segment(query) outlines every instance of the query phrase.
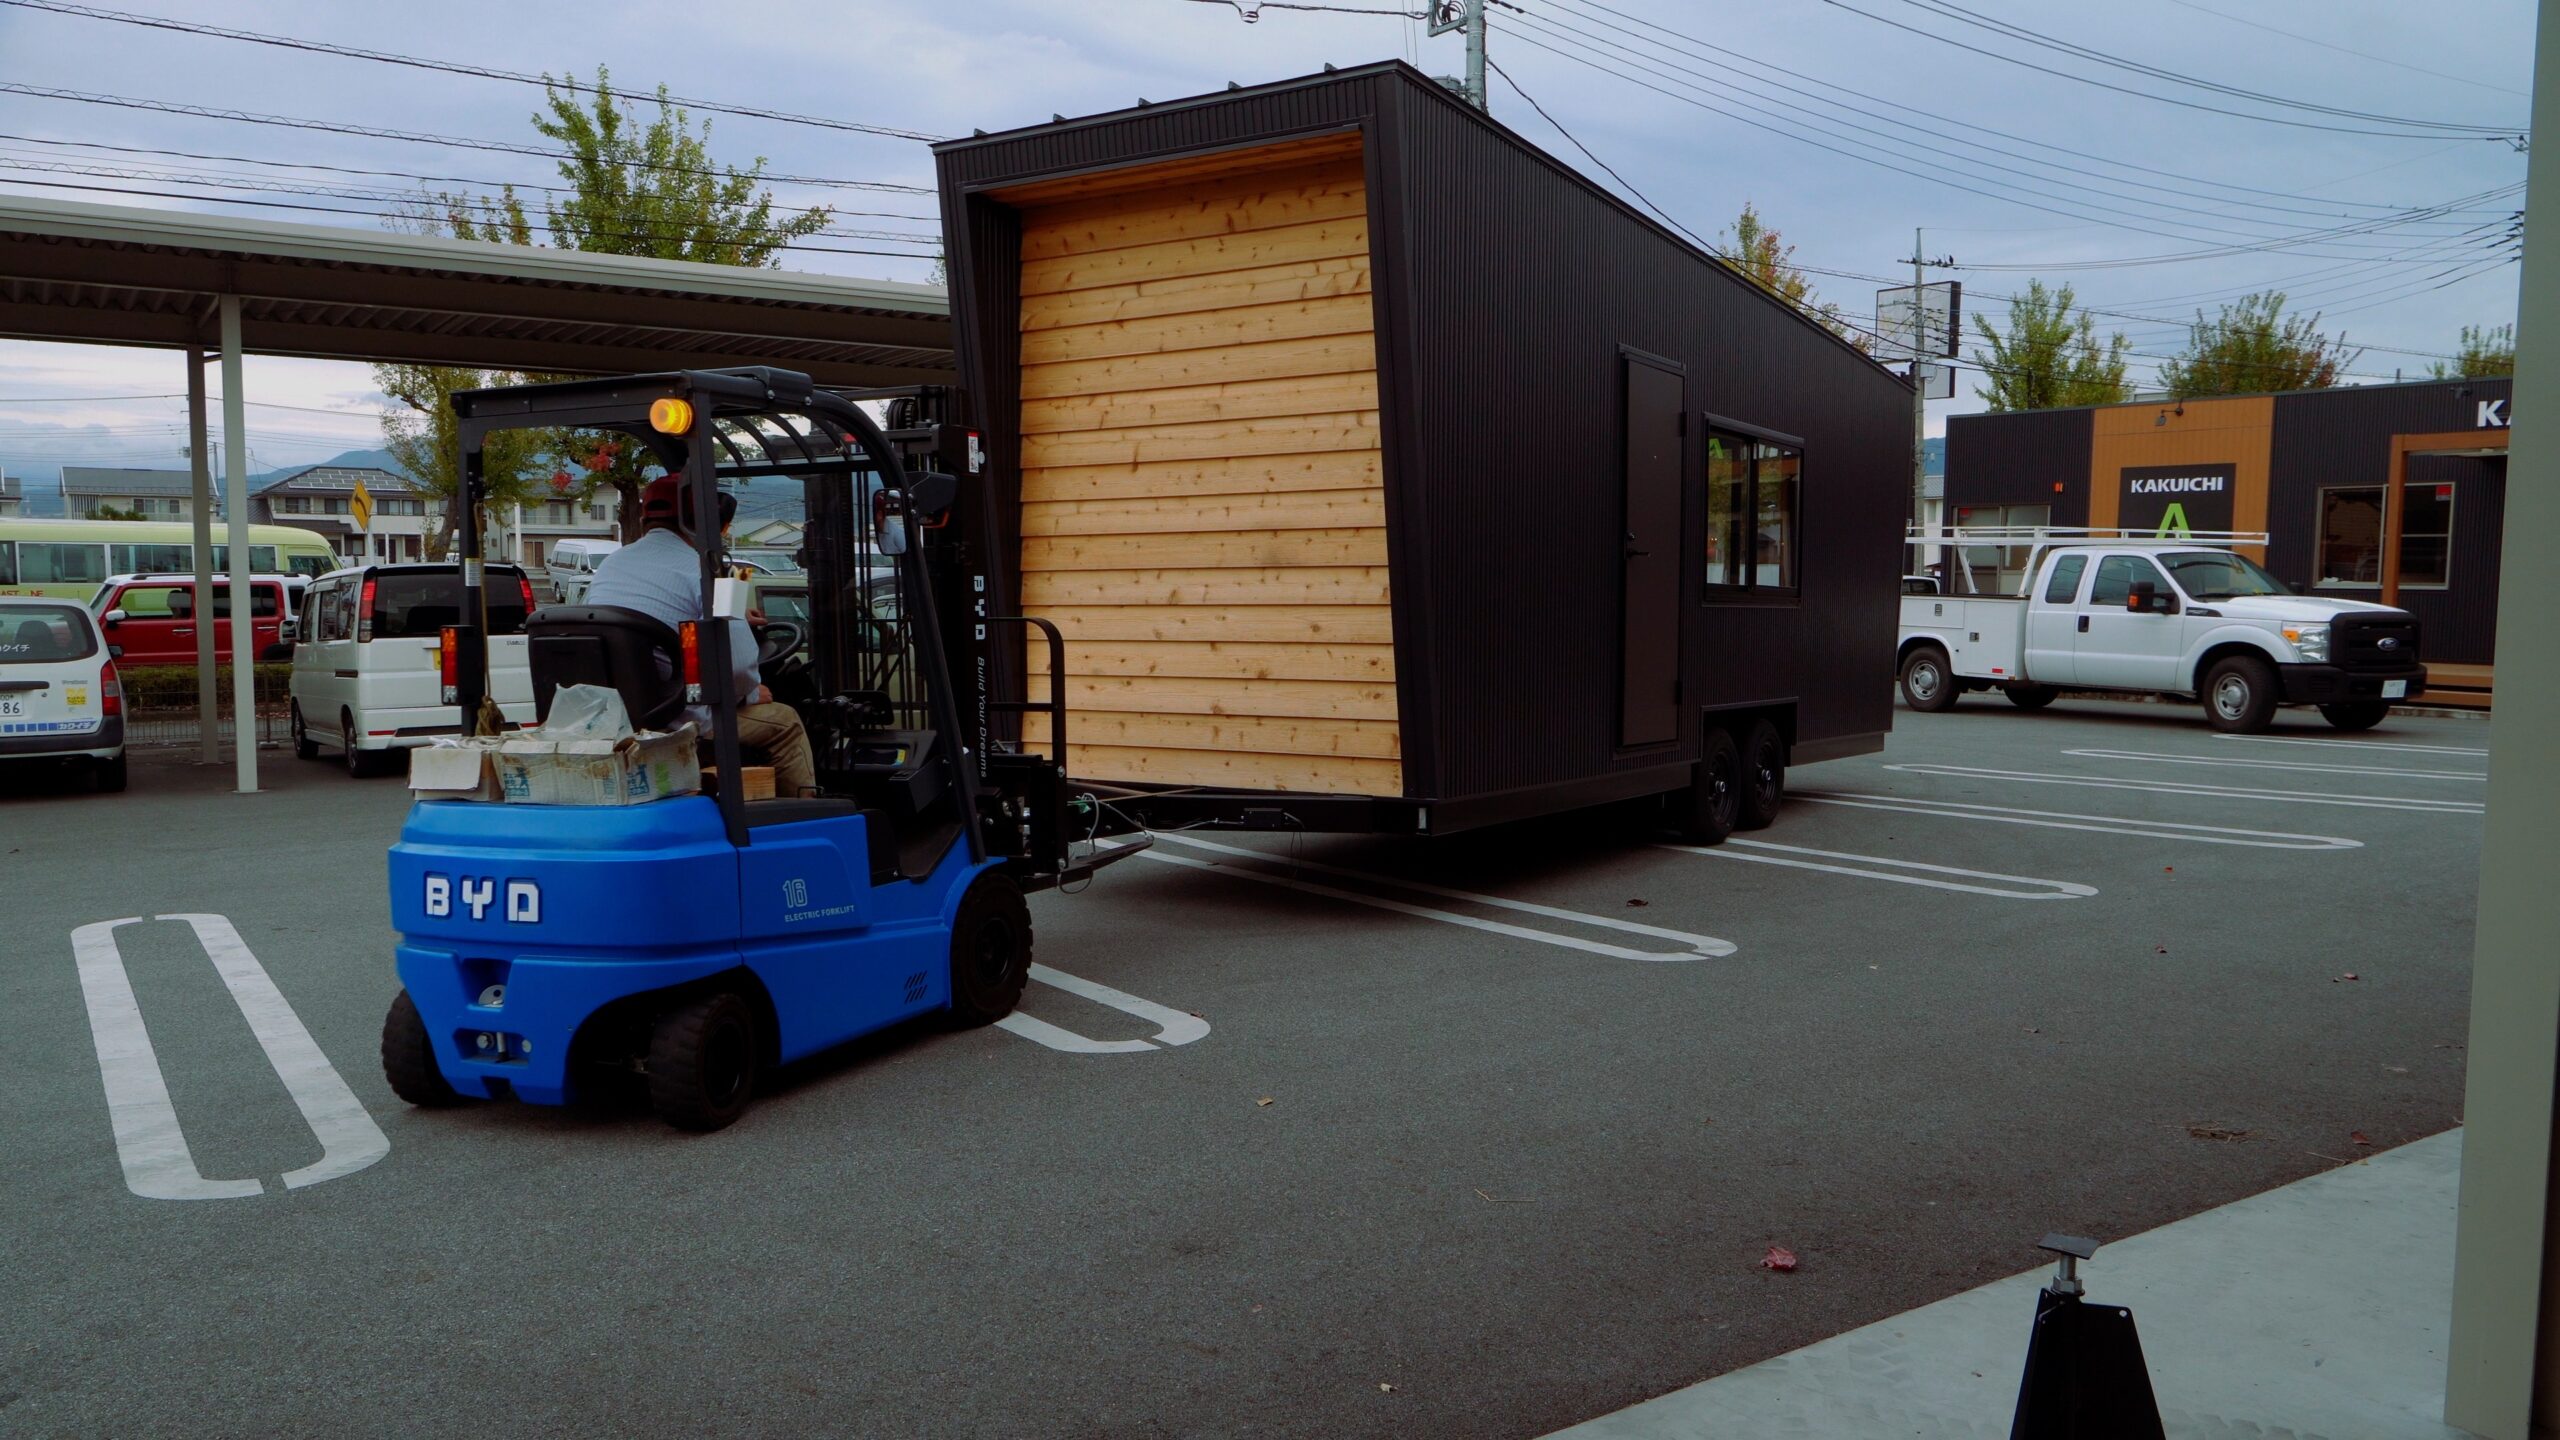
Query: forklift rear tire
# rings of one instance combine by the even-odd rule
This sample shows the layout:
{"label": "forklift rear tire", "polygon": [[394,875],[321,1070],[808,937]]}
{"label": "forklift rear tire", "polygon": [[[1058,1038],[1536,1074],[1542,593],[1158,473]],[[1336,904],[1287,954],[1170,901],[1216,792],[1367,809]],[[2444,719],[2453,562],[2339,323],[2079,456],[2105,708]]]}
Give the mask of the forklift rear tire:
{"label": "forklift rear tire", "polygon": [[1910,651],[1900,671],[1900,686],[1904,700],[1914,711],[1938,713],[1953,709],[1962,691],[1953,674],[1947,653],[1936,645],[1925,645]]}
{"label": "forklift rear tire", "polygon": [[425,1024],[410,995],[403,988],[393,1000],[383,1025],[380,1054],[386,1079],[397,1098],[413,1106],[437,1108],[455,1105],[464,1098],[441,1075]]}
{"label": "forklift rear tire", "polygon": [[1755,720],[1746,733],[1740,752],[1742,780],[1736,829],[1757,830],[1766,828],[1776,820],[1784,798],[1786,747],[1776,727],[1766,719]]}
{"label": "forklift rear tire", "polygon": [[755,1008],[733,991],[719,991],[694,998],[657,1018],[647,1053],[648,1094],[652,1108],[661,1119],[675,1128],[698,1132],[717,1131],[738,1119],[751,1104],[761,1048]]}
{"label": "forklift rear tire", "polygon": [[962,898],[953,926],[950,961],[951,1018],[955,1028],[969,1028],[991,1023],[1014,1011],[1026,985],[1033,952],[1033,929],[1027,905],[1017,886],[1007,878],[991,873],[979,876]]}
{"label": "forklift rear tire", "polygon": [[1703,756],[1695,766],[1692,787],[1676,796],[1683,836],[1694,844],[1718,845],[1728,838],[1741,819],[1743,776],[1741,755],[1730,732],[1712,725],[1706,730]]}
{"label": "forklift rear tire", "polygon": [[2027,684],[2003,687],[2003,693],[2016,707],[2027,710],[2038,710],[2050,705],[2059,695],[2059,686]]}

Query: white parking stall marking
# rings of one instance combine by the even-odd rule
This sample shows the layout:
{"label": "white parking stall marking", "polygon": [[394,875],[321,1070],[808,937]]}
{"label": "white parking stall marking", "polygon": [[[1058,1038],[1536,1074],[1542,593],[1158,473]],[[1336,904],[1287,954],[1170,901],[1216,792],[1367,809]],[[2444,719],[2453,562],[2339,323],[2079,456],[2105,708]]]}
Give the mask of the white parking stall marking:
{"label": "white parking stall marking", "polygon": [[2216,734],[2214,739],[2248,743],[2330,747],[2367,750],[2384,750],[2483,757],[2490,753],[2484,748],[2431,746],[2382,741],[2323,739],[2225,734]]}
{"label": "white parking stall marking", "polygon": [[236,1198],[263,1194],[264,1185],[256,1179],[214,1181],[201,1175],[187,1145],[112,932],[118,927],[141,922],[139,916],[81,926],[71,936],[99,1064],[116,1148],[128,1189],[142,1198],[177,1200]]}
{"label": "white parking stall marking", "polygon": [[1110,1041],[1096,1040],[1016,1011],[995,1022],[998,1027],[1058,1051],[1080,1054],[1132,1054],[1192,1043],[1210,1033],[1211,1026],[1205,1019],[1152,1002],[1105,985],[1034,963],[1029,969],[1030,978],[1156,1024],[1160,1030],[1151,1038]]}
{"label": "white parking stall marking", "polygon": [[2003,823],[2106,834],[2291,850],[2339,850],[2362,848],[2363,842],[2351,838],[2060,812],[1882,795],[1857,795],[1789,789],[1787,800],[1860,808],[1945,819]]}
{"label": "white parking stall marking", "polygon": [[2434,779],[2485,782],[2487,776],[2481,773],[2406,769],[2239,758],[2207,757],[2101,748],[2066,750],[2060,753],[2073,757],[2155,763],[2287,771],[2305,773],[2357,775],[2391,778]]}
{"label": "white parking stall marking", "polygon": [[1901,764],[1882,767],[1889,771],[1954,779],[1990,780],[2138,791],[2154,794],[2395,810],[2422,813],[2477,815],[2485,812],[2481,802],[2403,797],[2334,794],[2210,785],[2197,782],[2122,778],[2042,772],[2027,772],[1933,764]]}
{"label": "white parking stall marking", "polygon": [[[1787,867],[2000,898],[2038,900],[2089,898],[2099,893],[2094,887],[2074,882],[2002,874],[1927,863],[1734,838],[1714,847],[1664,844],[1659,848],[1725,859]],[[2006,882],[1997,884],[1971,883],[1967,881]]]}
{"label": "white parking stall marking", "polygon": [[1501,909],[1666,941],[1683,948],[1675,952],[1646,950],[1525,927],[1205,859],[1170,855],[1155,848],[1141,853],[1140,858],[1189,867],[1473,929],[1609,957],[1651,962],[1680,962],[1735,954],[1735,943],[1720,938],[1318,863],[1171,833],[1157,833],[1159,844],[1168,842],[1271,865],[1284,866]]}
{"label": "white parking stall marking", "polygon": [[[113,932],[142,918],[128,917],[81,927],[71,936],[121,1166],[129,1189],[143,1198],[198,1200],[257,1196],[266,1190],[259,1178],[215,1180],[203,1176],[192,1158]],[[285,1189],[296,1189],[355,1173],[377,1162],[390,1151],[387,1139],[346,1085],[230,922],[220,915],[172,914],[153,918],[189,924],[322,1149],[321,1159],[283,1175]]]}

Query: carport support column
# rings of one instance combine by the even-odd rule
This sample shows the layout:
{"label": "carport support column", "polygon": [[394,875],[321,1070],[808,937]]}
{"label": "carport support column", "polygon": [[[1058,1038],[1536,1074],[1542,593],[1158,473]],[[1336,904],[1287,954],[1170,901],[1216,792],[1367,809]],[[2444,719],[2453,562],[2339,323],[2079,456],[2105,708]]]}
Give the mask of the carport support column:
{"label": "carport support column", "polygon": [[[228,550],[230,566],[231,625],[237,790],[244,794],[258,791],[256,758],[258,727],[255,703],[254,608],[249,576],[253,573],[249,535],[249,506],[240,300],[236,294],[220,296],[220,333],[223,399]],[[210,606],[199,607],[199,628],[205,627]]]}
{"label": "carport support column", "polygon": [[[2560,1424],[2560,1245],[2551,1244],[2555,1208],[2554,1102],[2560,1067],[2560,892],[2552,885],[2551,856],[2560,853],[2560,647],[2551,642],[2550,618],[2560,607],[2560,577],[2543,548],[2560,522],[2560,142],[2530,151],[2510,470],[2500,576],[2496,719],[2490,753],[2472,982],[2463,1148],[2445,1420],[2491,1440],[2521,1440]],[[2560,0],[2542,0],[2536,48],[2535,115],[2560,118]]]}
{"label": "carport support column", "polygon": [[197,690],[200,740],[199,764],[212,765],[219,761],[219,711],[214,628],[208,621],[212,588],[212,494],[205,380],[206,354],[191,348],[186,353],[193,538],[193,578],[199,618],[196,628]]}

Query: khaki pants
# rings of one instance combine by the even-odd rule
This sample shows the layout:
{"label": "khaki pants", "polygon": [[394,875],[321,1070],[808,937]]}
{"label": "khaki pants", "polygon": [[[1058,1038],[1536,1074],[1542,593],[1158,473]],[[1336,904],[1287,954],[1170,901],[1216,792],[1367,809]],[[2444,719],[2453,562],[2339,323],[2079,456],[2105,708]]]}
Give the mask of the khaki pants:
{"label": "khaki pants", "polygon": [[797,797],[815,790],[815,780],[812,753],[801,719],[791,707],[774,701],[738,707],[737,716],[741,743],[765,751],[775,772],[775,792],[778,797]]}

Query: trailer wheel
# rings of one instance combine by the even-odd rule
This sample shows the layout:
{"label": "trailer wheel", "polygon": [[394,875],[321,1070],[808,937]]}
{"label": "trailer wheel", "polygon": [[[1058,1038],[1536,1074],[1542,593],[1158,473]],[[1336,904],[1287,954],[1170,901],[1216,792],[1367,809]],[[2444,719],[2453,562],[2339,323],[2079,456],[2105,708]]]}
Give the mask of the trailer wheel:
{"label": "trailer wheel", "polygon": [[1786,747],[1776,727],[1764,718],[1752,723],[1741,745],[1740,756],[1742,782],[1739,792],[1739,809],[1736,828],[1744,830],[1764,829],[1776,820],[1784,798]]}
{"label": "trailer wheel", "polygon": [[955,1027],[966,1028],[990,1024],[1015,1010],[1027,982],[1034,941],[1030,912],[1018,887],[1007,878],[991,873],[979,876],[963,896],[953,926],[950,957],[951,1020]]}
{"label": "trailer wheel", "polygon": [[1740,823],[1743,789],[1742,758],[1729,731],[1711,726],[1706,730],[1703,756],[1694,768],[1692,785],[1675,799],[1683,836],[1701,845],[1720,845]]}
{"label": "trailer wheel", "polygon": [[2392,708],[2389,702],[2360,701],[2325,704],[2319,707],[2323,716],[2333,727],[2345,731],[2361,731],[2371,729],[2382,721]]}
{"label": "trailer wheel", "polygon": [[2058,686],[2029,684],[2003,687],[2003,692],[2014,705],[2024,710],[2039,710],[2051,704],[2060,694]]}
{"label": "trailer wheel", "polygon": [[2255,734],[2268,729],[2278,704],[2277,677],[2271,665],[2253,655],[2235,654],[2216,662],[2207,672],[2202,690],[2207,719],[2215,729],[2228,733]]}
{"label": "trailer wheel", "polygon": [[742,997],[727,990],[698,996],[661,1015],[653,1028],[646,1060],[650,1104],[660,1118],[675,1128],[699,1132],[718,1131],[742,1116],[752,1100],[760,1047],[754,1008]]}
{"label": "trailer wheel", "polygon": [[384,1021],[379,1052],[387,1083],[398,1098],[413,1106],[435,1108],[455,1105],[464,1098],[448,1083],[438,1067],[424,1021],[405,988],[395,996]]}
{"label": "trailer wheel", "polygon": [[1904,700],[1914,710],[1926,713],[1940,713],[1953,708],[1961,692],[1953,674],[1946,651],[1934,645],[1924,645],[1913,650],[1905,659],[1900,676],[1900,685]]}

